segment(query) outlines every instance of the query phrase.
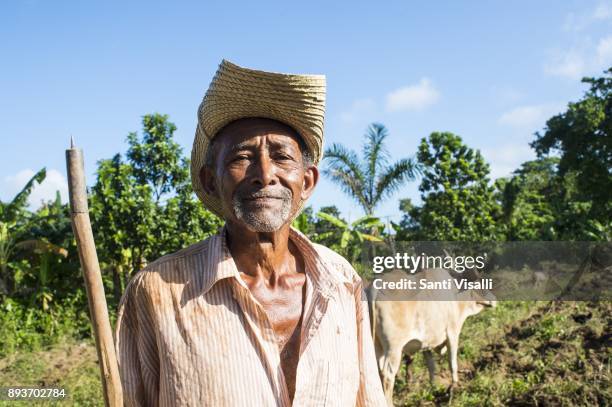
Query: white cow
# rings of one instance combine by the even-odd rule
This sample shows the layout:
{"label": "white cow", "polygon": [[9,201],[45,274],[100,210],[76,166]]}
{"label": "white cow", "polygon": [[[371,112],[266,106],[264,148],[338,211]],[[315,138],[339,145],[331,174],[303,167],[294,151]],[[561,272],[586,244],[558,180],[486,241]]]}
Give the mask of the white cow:
{"label": "white cow", "polygon": [[[368,290],[368,296],[371,301],[372,328],[377,359],[384,390],[388,402],[391,407],[395,377],[400,367],[403,352],[409,356],[423,349],[431,381],[433,382],[435,370],[432,349],[441,353],[447,352],[453,383],[458,382],[458,371],[457,356],[460,331],[467,317],[477,314],[486,307],[496,306],[496,301],[485,297],[473,290],[460,292],[456,289],[443,297],[445,301],[432,300],[431,294],[423,291],[414,293],[414,300],[406,300],[409,296],[406,291],[400,293],[396,291],[374,291],[371,286]],[[381,278],[385,281],[399,281],[406,278],[418,280],[424,278],[430,281],[441,281],[452,278],[445,269],[428,269],[414,275],[409,275],[399,270],[383,274]],[[489,292],[486,296],[494,298]]]}

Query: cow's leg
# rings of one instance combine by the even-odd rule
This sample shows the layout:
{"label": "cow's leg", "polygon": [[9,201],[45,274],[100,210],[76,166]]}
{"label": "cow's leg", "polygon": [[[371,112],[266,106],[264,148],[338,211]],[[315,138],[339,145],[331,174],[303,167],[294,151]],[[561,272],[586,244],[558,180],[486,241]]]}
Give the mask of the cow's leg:
{"label": "cow's leg", "polygon": [[382,345],[379,337],[375,337],[374,340],[374,345],[375,353],[377,361],[379,373],[382,382],[383,375],[382,377],[382,375],[385,351]]}
{"label": "cow's leg", "polygon": [[452,377],[452,383],[454,384],[458,383],[458,363],[457,359],[458,347],[459,333],[449,332],[447,337],[448,347],[448,354],[449,366],[451,371]]}
{"label": "cow's leg", "polygon": [[434,385],[435,375],[435,363],[432,351],[430,350],[424,350],[423,353],[427,367],[429,374],[430,384]]}
{"label": "cow's leg", "polygon": [[410,366],[412,363],[412,356],[406,353],[404,353],[403,358],[404,358],[405,372],[405,379],[406,383],[410,383],[412,380],[412,376]]}
{"label": "cow's leg", "polygon": [[393,405],[393,391],[395,378],[400,366],[402,358],[402,346],[390,346],[383,355],[381,362],[381,371],[383,388],[388,405],[392,407]]}

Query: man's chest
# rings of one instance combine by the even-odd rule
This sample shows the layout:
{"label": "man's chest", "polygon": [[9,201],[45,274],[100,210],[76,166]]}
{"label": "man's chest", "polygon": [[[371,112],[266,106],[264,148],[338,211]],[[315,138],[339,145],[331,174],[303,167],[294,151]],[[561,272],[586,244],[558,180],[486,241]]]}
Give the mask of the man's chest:
{"label": "man's chest", "polygon": [[[259,405],[266,405],[278,397],[283,385],[278,380],[278,368],[282,366],[287,357],[277,343],[277,333],[270,328],[275,316],[266,324],[254,302],[245,301],[243,295],[249,292],[230,289],[229,281],[225,281],[212,288],[206,295],[197,297],[180,306],[182,294],[162,307],[163,311],[154,318],[154,322],[162,375],[174,383],[180,383],[193,391],[208,393],[220,389],[227,389],[226,398],[246,393],[267,399],[255,400]],[[358,381],[359,370],[356,365],[358,358],[357,338],[354,302],[353,298],[340,297],[326,301],[319,301],[316,295],[303,305],[289,301],[283,305],[286,309],[279,321],[291,315],[299,330],[295,336],[290,337],[289,346],[294,346],[294,362],[297,366],[293,376],[296,397],[302,394],[325,397],[337,397],[336,390],[343,385],[351,392]]]}
{"label": "man's chest", "polygon": [[268,323],[270,324],[277,340],[279,349],[283,350],[287,344],[291,342],[295,332],[299,329],[304,308],[305,286],[303,280],[301,283],[289,288],[278,290],[271,290],[260,286],[251,288],[251,293],[254,299],[262,308]]}

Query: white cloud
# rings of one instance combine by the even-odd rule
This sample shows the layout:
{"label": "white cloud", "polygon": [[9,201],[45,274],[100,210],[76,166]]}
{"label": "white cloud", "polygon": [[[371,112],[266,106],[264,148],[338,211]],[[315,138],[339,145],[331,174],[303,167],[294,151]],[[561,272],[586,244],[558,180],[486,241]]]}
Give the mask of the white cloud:
{"label": "white cloud", "polygon": [[563,77],[571,79],[581,79],[587,69],[587,64],[584,50],[571,49],[566,51],[557,50],[553,51],[549,62],[545,64],[544,70],[548,75]]}
{"label": "white cloud", "polygon": [[386,107],[389,112],[397,111],[415,111],[422,110],[432,105],[438,101],[440,94],[428,78],[422,78],[418,84],[408,86],[397,89],[386,95]]}
{"label": "white cloud", "polygon": [[[40,184],[35,186],[28,200],[30,209],[35,209],[39,207],[41,203],[55,199],[56,195],[56,191],[60,191],[60,195],[63,202],[67,202],[68,191],[67,182],[63,174],[54,168],[47,171],[45,180]],[[11,200],[23,187],[36,172],[31,169],[24,169],[16,174],[4,177],[3,195],[3,200]]]}
{"label": "white cloud", "polygon": [[550,104],[531,105],[518,107],[503,113],[498,120],[499,124],[531,130],[535,130],[538,128],[543,127],[546,121],[552,116],[562,111],[564,107],[562,104],[554,103],[548,103]]}
{"label": "white cloud", "polygon": [[[574,43],[564,48],[559,48],[551,51],[547,61],[544,65],[544,72],[550,75],[577,80],[585,76],[599,75],[612,64],[612,34],[595,41],[585,33],[575,36]],[[599,24],[609,24],[612,19],[612,1],[601,2],[594,8],[586,9],[580,12],[567,14],[563,28],[567,31],[578,33]]]}
{"label": "white cloud", "polygon": [[608,2],[601,2],[596,8],[587,10],[579,13],[569,13],[566,17],[563,27],[565,31],[574,31],[576,32],[581,31],[594,24],[612,19],[612,3]]}
{"label": "white cloud", "polygon": [[340,115],[341,120],[347,123],[353,123],[356,121],[361,119],[365,116],[374,114],[376,107],[375,103],[372,99],[368,98],[362,98],[354,101],[348,110],[342,112]]}
{"label": "white cloud", "polygon": [[596,49],[597,49],[597,63],[600,67],[605,69],[612,64],[612,35],[607,37],[600,39]]}
{"label": "white cloud", "polygon": [[556,50],[552,51],[548,62],[544,65],[544,70],[547,74],[577,80],[589,75],[600,75],[602,71],[608,68],[612,65],[612,35],[602,38],[595,44],[589,41],[575,47],[565,50]]}
{"label": "white cloud", "polygon": [[523,163],[523,162],[535,159],[536,158],[535,154],[528,144],[519,144],[515,143],[498,146],[494,148],[486,148],[481,150],[482,155],[490,165],[491,171],[491,179],[493,180],[502,177],[507,177]]}

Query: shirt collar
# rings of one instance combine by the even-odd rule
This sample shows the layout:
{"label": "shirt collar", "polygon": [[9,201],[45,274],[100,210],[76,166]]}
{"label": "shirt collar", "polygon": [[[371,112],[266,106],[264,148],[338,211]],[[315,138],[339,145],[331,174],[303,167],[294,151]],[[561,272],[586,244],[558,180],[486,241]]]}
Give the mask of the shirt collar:
{"label": "shirt collar", "polygon": [[[345,282],[340,280],[338,272],[333,272],[333,266],[320,255],[311,241],[303,234],[291,226],[289,238],[297,247],[304,259],[305,271],[312,282],[315,291],[327,298],[331,298],[337,290],[338,285]],[[227,278],[236,278],[241,285],[245,285],[240,275],[226,242],[227,229],[224,225],[221,232],[211,237],[204,262],[202,293],[206,293],[218,282]]]}

